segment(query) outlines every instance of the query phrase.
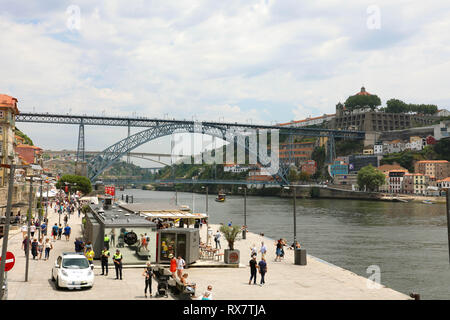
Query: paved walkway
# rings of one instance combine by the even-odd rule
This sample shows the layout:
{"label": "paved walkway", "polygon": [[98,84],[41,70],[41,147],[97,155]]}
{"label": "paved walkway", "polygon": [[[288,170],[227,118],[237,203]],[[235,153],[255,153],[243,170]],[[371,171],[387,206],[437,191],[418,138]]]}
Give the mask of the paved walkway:
{"label": "paved walkway", "polygon": [[[30,252],[29,273],[28,282],[25,282],[25,256],[24,252],[21,248],[22,240],[22,233],[17,230],[13,231],[9,238],[8,251],[12,251],[17,259],[14,268],[8,274],[8,300],[32,300],[36,299],[51,300],[98,299],[104,300],[113,299],[123,300],[134,299],[151,299],[144,296],[144,277],[142,276],[143,268],[127,269],[123,269],[123,280],[115,280],[115,274],[114,267],[110,268],[108,277],[100,276],[101,270],[99,261],[95,261],[95,283],[93,289],[71,290],[57,290],[54,283],[51,280],[51,269],[56,260],[57,256],[63,252],[74,252],[74,241],[76,236],[81,236],[81,219],[76,214],[71,216],[69,223],[72,229],[72,234],[69,242],[64,239],[52,242],[54,247],[50,254],[50,258],[48,261],[40,260],[33,260]],[[58,214],[49,208],[49,230],[54,223],[58,221]],[[153,280],[152,293],[156,292],[157,283]],[[165,300],[174,298],[169,295],[169,298],[156,298]],[[60,220],[63,221],[63,215]]]}
{"label": "paved walkway", "polygon": [[[190,268],[185,271],[189,274],[188,280],[197,284],[197,294],[202,294],[208,285],[213,285],[213,296],[215,300],[232,300],[273,299],[286,300],[321,299],[410,299],[406,295],[385,287],[378,289],[370,289],[367,285],[367,279],[344,269],[330,265],[308,255],[308,264],[304,266],[293,265],[294,258],[292,250],[285,250],[286,255],[284,260],[280,262],[274,262],[275,254],[274,240],[251,233],[247,233],[247,239],[235,242],[235,247],[241,251],[241,264],[239,268]],[[70,241],[60,240],[55,241],[49,260],[34,261],[30,258],[29,281],[24,283],[25,261],[25,255],[21,248],[22,234],[17,231],[10,235],[9,248],[16,256],[16,265],[8,274],[9,293],[8,300],[28,300],[37,299],[50,300],[99,299],[103,300],[114,299],[120,300],[137,299],[144,299],[144,282],[142,274],[143,268],[123,268],[123,281],[115,280],[114,269],[110,270],[108,277],[100,276],[101,270],[96,267],[95,271],[96,277],[93,289],[73,290],[56,290],[54,284],[51,280],[51,269],[58,255],[63,252],[74,251],[74,237],[81,235],[81,219],[73,214],[68,224],[72,227],[72,235]],[[248,285],[249,273],[248,261],[250,257],[250,246],[254,243],[259,247],[263,240],[268,248],[267,256],[268,268],[265,286]],[[49,209],[49,227],[58,221],[58,215]],[[201,230],[202,239],[206,238],[206,225]],[[227,247],[226,240],[222,237],[222,248]],[[157,298],[158,300],[175,299],[170,294],[168,298]],[[153,281],[153,293],[156,293],[156,281]],[[220,226],[213,226],[214,233]],[[100,261],[95,261],[97,267]]]}
{"label": "paved walkway", "polygon": [[[323,299],[351,300],[356,299],[368,300],[375,299],[410,299],[409,296],[383,286],[378,289],[370,289],[367,285],[367,279],[342,268],[328,264],[308,255],[306,266],[294,265],[294,251],[285,249],[285,258],[280,262],[274,262],[275,256],[275,245],[274,240],[249,232],[246,240],[241,239],[235,243],[235,248],[240,250],[241,256],[241,264],[239,268],[191,268],[187,270],[190,281],[195,282],[202,292],[210,283],[213,287],[214,299],[230,299],[253,300],[257,299],[294,300]],[[250,269],[247,265],[250,258],[250,246],[255,243],[258,251],[263,240],[268,250],[266,257],[268,269],[265,279],[266,284],[262,286],[249,285]],[[228,247],[227,243],[222,235],[221,244],[223,249]],[[202,239],[206,239],[205,228],[202,228]],[[219,229],[219,225],[212,225],[214,233]],[[257,281],[259,285],[260,276],[258,273]],[[258,262],[261,255],[258,253]]]}

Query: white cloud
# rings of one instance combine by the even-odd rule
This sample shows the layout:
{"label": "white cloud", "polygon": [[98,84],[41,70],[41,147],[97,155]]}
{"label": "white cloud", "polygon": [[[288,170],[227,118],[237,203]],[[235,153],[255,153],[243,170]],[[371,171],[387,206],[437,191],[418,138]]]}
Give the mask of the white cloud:
{"label": "white cloud", "polygon": [[[385,100],[395,97],[409,102],[436,103],[448,108],[450,95],[446,87],[450,66],[448,61],[450,37],[448,33],[450,18],[447,1],[436,1],[432,3],[377,1],[381,14],[381,30],[368,30],[366,25],[368,1],[318,1],[310,2],[263,0],[244,1],[234,0],[225,2],[200,0],[190,1],[102,1],[94,4],[86,0],[76,2],[81,10],[81,30],[67,30],[67,3],[56,1],[34,4],[19,0],[12,3],[2,4],[3,12],[0,18],[1,41],[0,64],[3,75],[0,79],[0,92],[18,97],[20,110],[26,111],[63,112],[116,115],[163,117],[166,113],[172,118],[245,122],[262,123],[281,122],[333,112],[336,103],[357,92],[362,85]],[[92,128],[98,135],[89,138],[93,148],[99,149],[111,143],[114,136],[102,134],[107,128]],[[64,146],[67,142],[53,140],[32,126],[23,125],[25,131],[28,127],[39,143],[48,143],[53,146]],[[56,133],[63,128],[54,126],[51,130]]]}

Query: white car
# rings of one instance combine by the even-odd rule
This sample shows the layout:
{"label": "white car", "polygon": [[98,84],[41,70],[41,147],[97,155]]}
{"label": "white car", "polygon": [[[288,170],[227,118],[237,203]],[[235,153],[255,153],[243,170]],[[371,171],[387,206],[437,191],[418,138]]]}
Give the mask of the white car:
{"label": "white car", "polygon": [[70,289],[86,287],[92,287],[94,283],[94,279],[93,264],[91,267],[86,257],[81,253],[64,253],[58,257],[52,269],[52,280],[55,281],[57,290],[64,287]]}

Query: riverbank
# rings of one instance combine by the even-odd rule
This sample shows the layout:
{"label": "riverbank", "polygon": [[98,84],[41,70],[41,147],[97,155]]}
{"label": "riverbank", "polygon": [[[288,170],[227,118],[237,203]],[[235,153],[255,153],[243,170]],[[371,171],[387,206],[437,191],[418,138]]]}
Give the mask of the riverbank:
{"label": "riverbank", "polygon": [[[249,231],[246,238],[235,242],[235,248],[240,250],[240,263],[239,268],[190,268],[186,271],[189,275],[189,279],[197,284],[197,288],[203,290],[209,285],[213,286],[214,299],[263,300],[273,299],[278,300],[404,300],[411,297],[382,285],[377,286],[371,281],[350,271],[326,262],[311,255],[307,255],[307,266],[294,265],[294,251],[285,248],[285,258],[280,262],[275,262],[275,247],[274,240],[262,235]],[[262,286],[249,284],[250,270],[248,263],[250,259],[250,247],[254,244],[259,248],[263,241],[267,248],[266,258],[268,267],[268,271],[265,277],[266,284]],[[201,229],[201,238],[206,239],[206,227]],[[222,238],[221,242],[222,250],[227,247],[226,240]],[[211,225],[214,232],[219,229],[220,225]],[[258,273],[257,281],[259,285],[260,277]],[[258,252],[258,262],[261,256]]]}
{"label": "riverbank", "polygon": [[[296,198],[329,199],[341,199],[360,200],[381,201],[404,202],[422,202],[426,199],[434,203],[446,204],[446,200],[445,196],[438,197],[432,196],[427,196],[400,194],[393,194],[378,192],[355,191],[347,189],[342,189],[337,186],[313,185],[298,185],[296,191]],[[293,198],[292,190],[288,190],[280,187],[268,187],[270,188],[252,189],[247,189],[247,196],[258,196],[288,198]],[[230,190],[224,192],[229,195],[243,195],[243,190]],[[201,194],[205,194],[207,191],[192,189],[194,190],[180,191],[178,192],[183,192]],[[166,187],[157,188],[153,191],[175,191],[173,187]],[[146,191],[150,189],[142,189]]]}

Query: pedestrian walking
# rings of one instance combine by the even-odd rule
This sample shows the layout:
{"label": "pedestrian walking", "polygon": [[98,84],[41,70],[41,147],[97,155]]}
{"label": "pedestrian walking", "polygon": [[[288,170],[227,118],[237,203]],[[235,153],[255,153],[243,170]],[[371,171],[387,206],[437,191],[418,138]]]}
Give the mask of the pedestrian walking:
{"label": "pedestrian walking", "polygon": [[30,225],[30,233],[32,238],[33,238],[36,230],[36,228],[35,224],[31,224],[33,225]]}
{"label": "pedestrian walking", "polygon": [[116,229],[112,228],[110,234],[110,242],[111,246],[115,246],[115,230]]}
{"label": "pedestrian walking", "polygon": [[60,240],[61,238],[61,234],[62,236],[63,229],[61,224],[59,224],[58,229],[58,238],[56,239]]}
{"label": "pedestrian walking", "polygon": [[282,243],[282,239],[278,239],[280,240],[276,241],[276,253],[275,262],[279,261],[280,262],[281,262],[282,248],[283,247]]}
{"label": "pedestrian walking", "polygon": [[91,249],[93,248],[88,248],[90,249],[86,251],[85,255],[90,265],[93,265],[93,261],[95,254],[93,250]]}
{"label": "pedestrian walking", "polygon": [[68,219],[68,215],[66,214],[64,217],[64,225],[67,226]]}
{"label": "pedestrian walking", "polygon": [[28,247],[31,243],[31,242],[28,238],[28,236],[25,236],[25,238],[22,243],[22,248],[24,251],[26,256],[26,253],[28,249]]}
{"label": "pedestrian walking", "polygon": [[144,235],[146,241],[145,245],[145,249],[148,250],[148,245],[150,241],[150,238],[147,234],[146,232]]}
{"label": "pedestrian walking", "polygon": [[122,261],[123,257],[119,249],[117,249],[115,255],[114,253],[113,259],[115,266],[116,275],[116,279],[119,279],[119,275],[120,276],[120,280],[122,280]]}
{"label": "pedestrian walking", "polygon": [[21,228],[21,231],[23,235],[23,239],[25,239],[26,236],[27,238],[27,234],[28,228],[26,224],[23,224]]}
{"label": "pedestrian walking", "polygon": [[41,225],[41,231],[43,236],[47,236],[47,226],[45,220],[44,221]]}
{"label": "pedestrian walking", "polygon": [[44,249],[44,241],[43,239],[45,238],[41,237],[41,239],[39,241],[38,248],[39,260],[41,260],[43,251]]}
{"label": "pedestrian walking", "polygon": [[83,243],[81,239],[80,238],[76,238],[75,243],[74,241],[75,248],[75,252],[79,253],[83,252]]}
{"label": "pedestrian walking", "polygon": [[180,256],[178,256],[177,263],[177,274],[180,279],[182,278],[182,275],[184,267],[186,264],[185,265],[185,260]]}
{"label": "pedestrian walking", "polygon": [[252,244],[252,247],[250,248],[251,250],[251,257],[255,256],[256,258],[257,254],[257,249],[255,244]]}
{"label": "pedestrian walking", "polygon": [[[104,247],[101,254],[101,261],[102,271],[101,275],[108,275],[108,260],[110,256],[110,253],[107,247]],[[105,272],[106,270],[106,274]]]}
{"label": "pedestrian walking", "polygon": [[257,276],[257,270],[259,267],[256,259],[256,255],[253,255],[250,261],[249,260],[250,272],[250,277],[249,284],[250,286],[252,279],[253,281],[256,286]]}
{"label": "pedestrian walking", "polygon": [[52,228],[52,233],[53,241],[56,241],[57,233],[58,235],[58,226],[56,222]]}
{"label": "pedestrian walking", "polygon": [[153,269],[150,262],[147,262],[146,268],[144,270],[143,275],[145,278],[145,286],[144,293],[146,298],[147,296],[147,289],[149,289],[149,296],[152,297],[152,277],[154,277],[154,274]]}
{"label": "pedestrian walking", "polygon": [[265,245],[264,246],[264,242],[261,242],[261,246],[260,251],[262,257],[265,257],[265,255],[267,251],[267,249]]}
{"label": "pedestrian walking", "polygon": [[177,278],[176,277],[177,265],[177,261],[173,254],[169,254],[169,256],[167,256],[171,259],[170,262],[170,271],[172,274],[173,279]]}
{"label": "pedestrian walking", "polygon": [[81,212],[81,210],[79,206],[78,208],[78,218],[80,218]]}
{"label": "pedestrian walking", "polygon": [[266,261],[264,257],[262,257],[260,262],[258,263],[259,271],[259,272],[261,276],[260,286],[261,285],[265,284],[265,277],[264,279],[266,272],[267,274],[267,265]]}
{"label": "pedestrian walking", "polygon": [[64,229],[64,234],[67,242],[68,240],[69,242],[71,231],[71,227],[69,225],[65,225],[67,226]]}
{"label": "pedestrian walking", "polygon": [[49,258],[50,252],[53,248],[53,245],[51,243],[48,238],[45,241],[44,247],[45,249],[45,260],[48,260]]}
{"label": "pedestrian walking", "polygon": [[217,230],[216,235],[215,233],[214,239],[216,247],[216,249],[221,249],[221,246],[220,241],[221,235],[219,230]]}
{"label": "pedestrian walking", "polygon": [[38,255],[38,246],[39,244],[36,238],[34,238],[32,243],[31,244],[31,251],[33,258],[33,260],[35,260],[37,255]]}

